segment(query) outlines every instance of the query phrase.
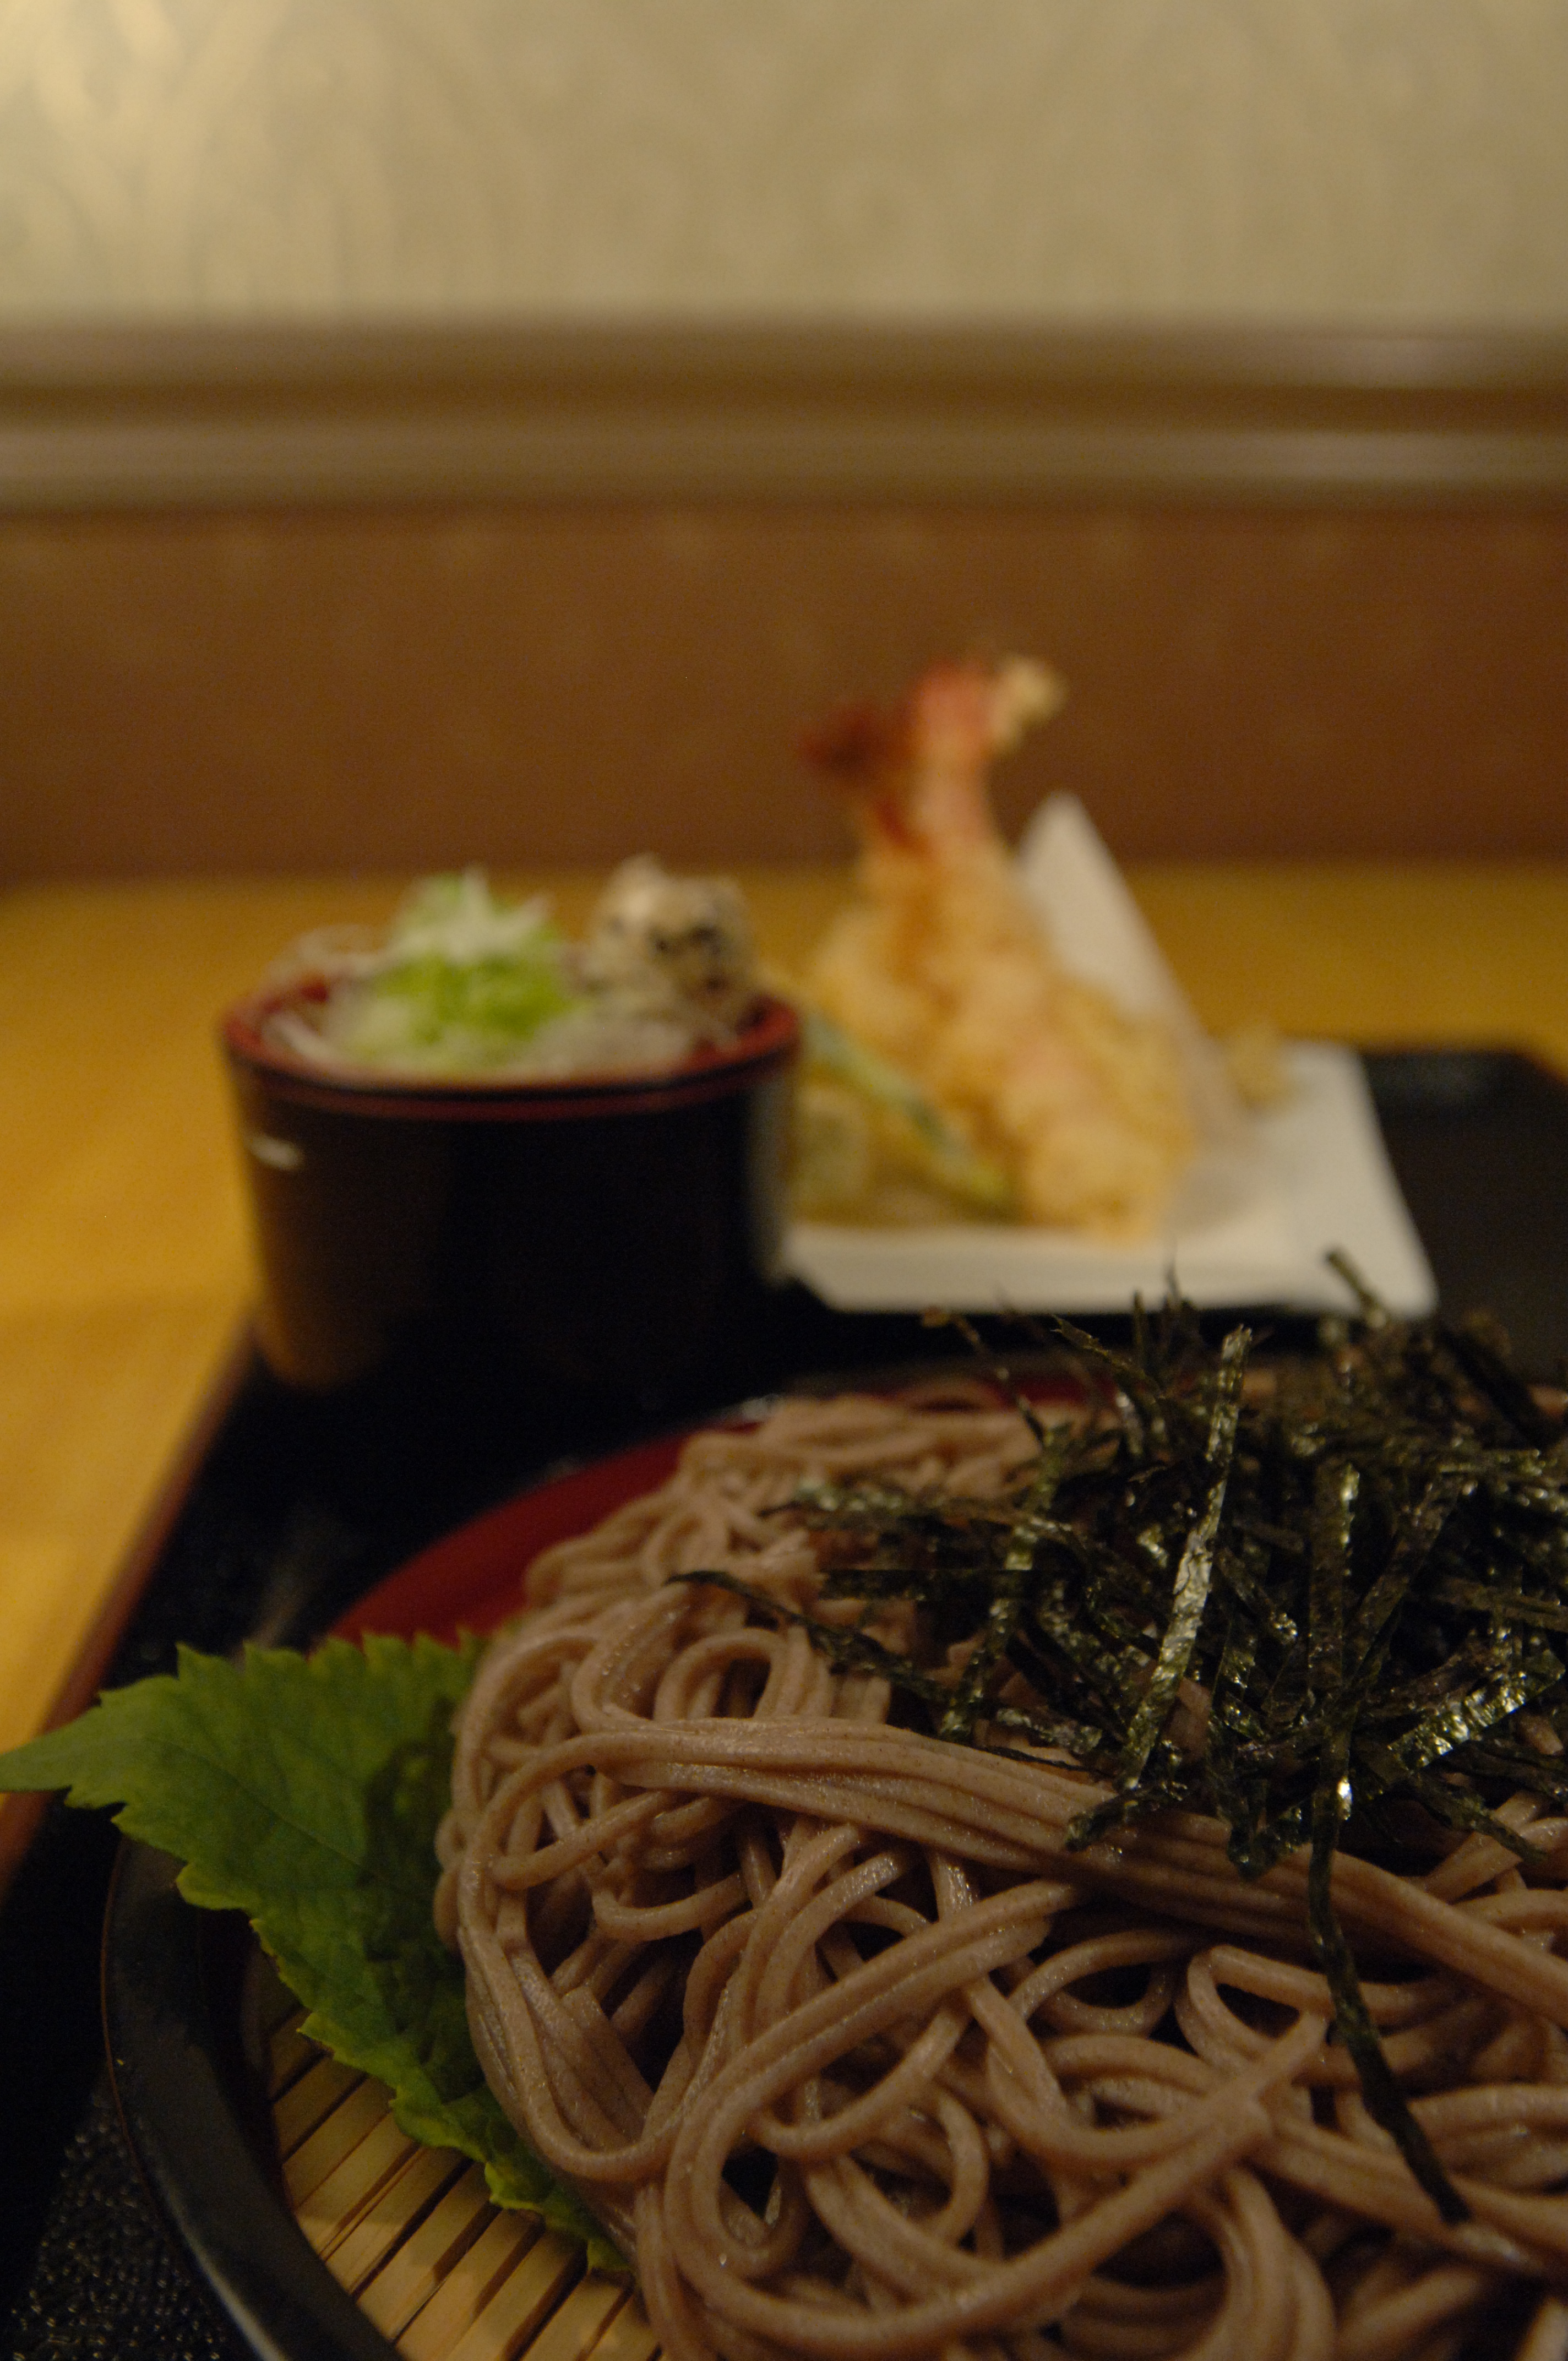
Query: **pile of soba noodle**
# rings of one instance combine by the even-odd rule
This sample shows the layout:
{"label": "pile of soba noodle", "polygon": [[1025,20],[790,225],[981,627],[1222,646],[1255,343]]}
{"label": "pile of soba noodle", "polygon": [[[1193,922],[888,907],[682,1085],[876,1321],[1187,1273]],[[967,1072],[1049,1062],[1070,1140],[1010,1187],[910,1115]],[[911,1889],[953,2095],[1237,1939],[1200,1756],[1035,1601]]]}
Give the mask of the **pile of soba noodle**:
{"label": "pile of soba noodle", "polygon": [[[667,1578],[710,1568],[824,1620],[855,1620],[853,1601],[817,1601],[817,1544],[784,1505],[803,1479],[886,1476],[910,1489],[979,1496],[1004,1489],[1036,1450],[1022,1418],[962,1383],[904,1399],[791,1400],[758,1426],[694,1439],[672,1481],[534,1563],[528,1615],[488,1650],[460,1723],[436,1916],[466,1960],[471,2025],[488,2079],[529,2143],[587,2199],[630,2258],[668,2356],[887,2361],[952,2356],[1373,2361],[1511,2352],[1539,2361],[1568,2351],[1568,1826],[1523,1795],[1502,1813],[1563,1868],[1544,1881],[1488,1836],[1465,1837],[1430,1873],[1403,1876],[1342,1854],[1332,1888],[1389,2060],[1469,2213],[1448,2225],[1367,2111],[1305,1938],[1303,1855],[1247,1883],[1229,1865],[1220,1822],[1176,1814],[1073,1853],[1065,1829],[1102,1792],[1063,1760],[1015,1760],[895,1727],[879,1677],[833,1671],[801,1630],[727,1591]],[[874,1631],[893,1647],[911,1644],[913,1610],[883,1609]]]}

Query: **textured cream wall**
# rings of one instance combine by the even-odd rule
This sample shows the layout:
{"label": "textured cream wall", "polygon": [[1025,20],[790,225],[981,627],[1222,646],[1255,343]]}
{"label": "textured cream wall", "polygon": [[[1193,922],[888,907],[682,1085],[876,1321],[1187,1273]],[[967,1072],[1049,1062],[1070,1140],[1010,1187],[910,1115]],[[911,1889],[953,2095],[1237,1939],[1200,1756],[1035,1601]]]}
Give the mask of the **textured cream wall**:
{"label": "textured cream wall", "polygon": [[0,313],[6,316],[791,313],[1568,324],[1568,0],[0,0]]}

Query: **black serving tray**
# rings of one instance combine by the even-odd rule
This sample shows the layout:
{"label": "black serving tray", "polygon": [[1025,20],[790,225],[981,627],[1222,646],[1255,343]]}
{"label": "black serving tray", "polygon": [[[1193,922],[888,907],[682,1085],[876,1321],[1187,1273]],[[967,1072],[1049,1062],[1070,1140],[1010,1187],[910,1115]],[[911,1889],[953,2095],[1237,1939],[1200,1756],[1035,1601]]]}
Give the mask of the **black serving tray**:
{"label": "black serving tray", "polygon": [[[357,2350],[313,2315],[282,2337],[257,2312],[243,2238],[214,2268],[212,2223],[181,2216],[186,2192],[157,2191],[177,2237],[166,2238],[117,2129],[103,2070],[96,1962],[115,1841],[102,1817],[52,1807],[0,1914],[0,2324],[3,2353],[63,2361],[197,2361],[253,2352],[294,2357]],[[255,1362],[245,1372],[157,1552],[108,1677],[116,1685],[170,1666],[178,1642],[225,1652],[247,1637],[302,1644],[329,1626],[349,1602],[430,1540],[566,1461],[589,1458],[713,1405],[669,1395],[555,1424],[537,1413],[524,1432],[479,1389],[445,1386],[435,1401],[370,1392],[325,1403],[288,1394]],[[1368,1051],[1365,1063],[1390,1157],[1451,1317],[1485,1307],[1500,1318],[1528,1374],[1550,1381],[1568,1373],[1568,1083],[1512,1051],[1466,1049]],[[212,2156],[242,2178],[263,2169],[244,2159],[229,2070],[218,2057],[213,1938],[192,1936],[187,1913],[146,1859],[126,1871],[115,1914],[133,1943],[188,1946],[171,1963],[183,2002],[151,2005],[164,2067],[136,2082],[132,2114],[183,2105],[179,2060],[195,2075],[188,2103],[214,2109]],[[831,1373],[966,1349],[905,1315],[839,1315],[795,1287],[783,1292],[740,1353],[735,1392],[764,1392],[800,1372]],[[1310,1325],[1283,1317],[1271,1323],[1281,1343]],[[187,2268],[192,2246],[204,2256],[206,2279],[194,2284]],[[296,2250],[337,2291],[302,2239]]]}
{"label": "black serving tray", "polygon": [[1556,1380],[1568,1362],[1568,1083],[1529,1058],[1498,1050],[1364,1051],[1365,1065],[1393,1167],[1434,1271],[1443,1312],[1453,1317],[1484,1308],[1503,1323],[1521,1367],[1535,1378]]}

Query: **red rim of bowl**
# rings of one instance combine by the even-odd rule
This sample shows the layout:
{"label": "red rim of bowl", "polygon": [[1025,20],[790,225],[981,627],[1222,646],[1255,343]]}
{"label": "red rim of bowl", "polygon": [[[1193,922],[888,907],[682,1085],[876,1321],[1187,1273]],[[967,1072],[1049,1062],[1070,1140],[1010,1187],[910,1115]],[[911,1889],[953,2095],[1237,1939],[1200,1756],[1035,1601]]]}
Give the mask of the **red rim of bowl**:
{"label": "red rim of bowl", "polygon": [[702,1047],[677,1070],[649,1075],[587,1075],[576,1079],[528,1081],[511,1077],[418,1080],[325,1071],[263,1037],[267,1018],[288,1003],[309,995],[308,988],[297,984],[252,995],[233,1006],[222,1019],[221,1037],[231,1062],[258,1073],[276,1094],[293,1103],[368,1116],[467,1121],[545,1120],[578,1115],[630,1115],[697,1104],[730,1094],[788,1067],[798,1052],[799,1018],[790,1004],[765,994],[738,1039],[727,1048]]}

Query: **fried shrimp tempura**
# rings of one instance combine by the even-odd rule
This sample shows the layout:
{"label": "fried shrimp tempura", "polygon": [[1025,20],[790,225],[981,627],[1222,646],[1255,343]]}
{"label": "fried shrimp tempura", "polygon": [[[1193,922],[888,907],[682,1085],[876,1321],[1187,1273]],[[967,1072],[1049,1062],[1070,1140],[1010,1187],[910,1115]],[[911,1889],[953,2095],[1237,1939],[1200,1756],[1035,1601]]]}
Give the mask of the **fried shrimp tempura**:
{"label": "fried shrimp tempura", "polygon": [[805,751],[847,791],[862,842],[861,903],[839,917],[818,950],[807,984],[824,1012],[912,1077],[980,1155],[995,1158],[1013,1176],[1025,1220],[1082,1229],[1107,1240],[1135,1239],[1157,1227],[1196,1140],[1177,1047],[1163,1024],[1126,1014],[1102,992],[1065,973],[1026,899],[990,809],[986,779],[992,760],[1061,703],[1062,685],[1039,665],[1017,658],[996,664],[946,662],[932,666],[892,715],[861,706],[841,710],[809,736]]}

